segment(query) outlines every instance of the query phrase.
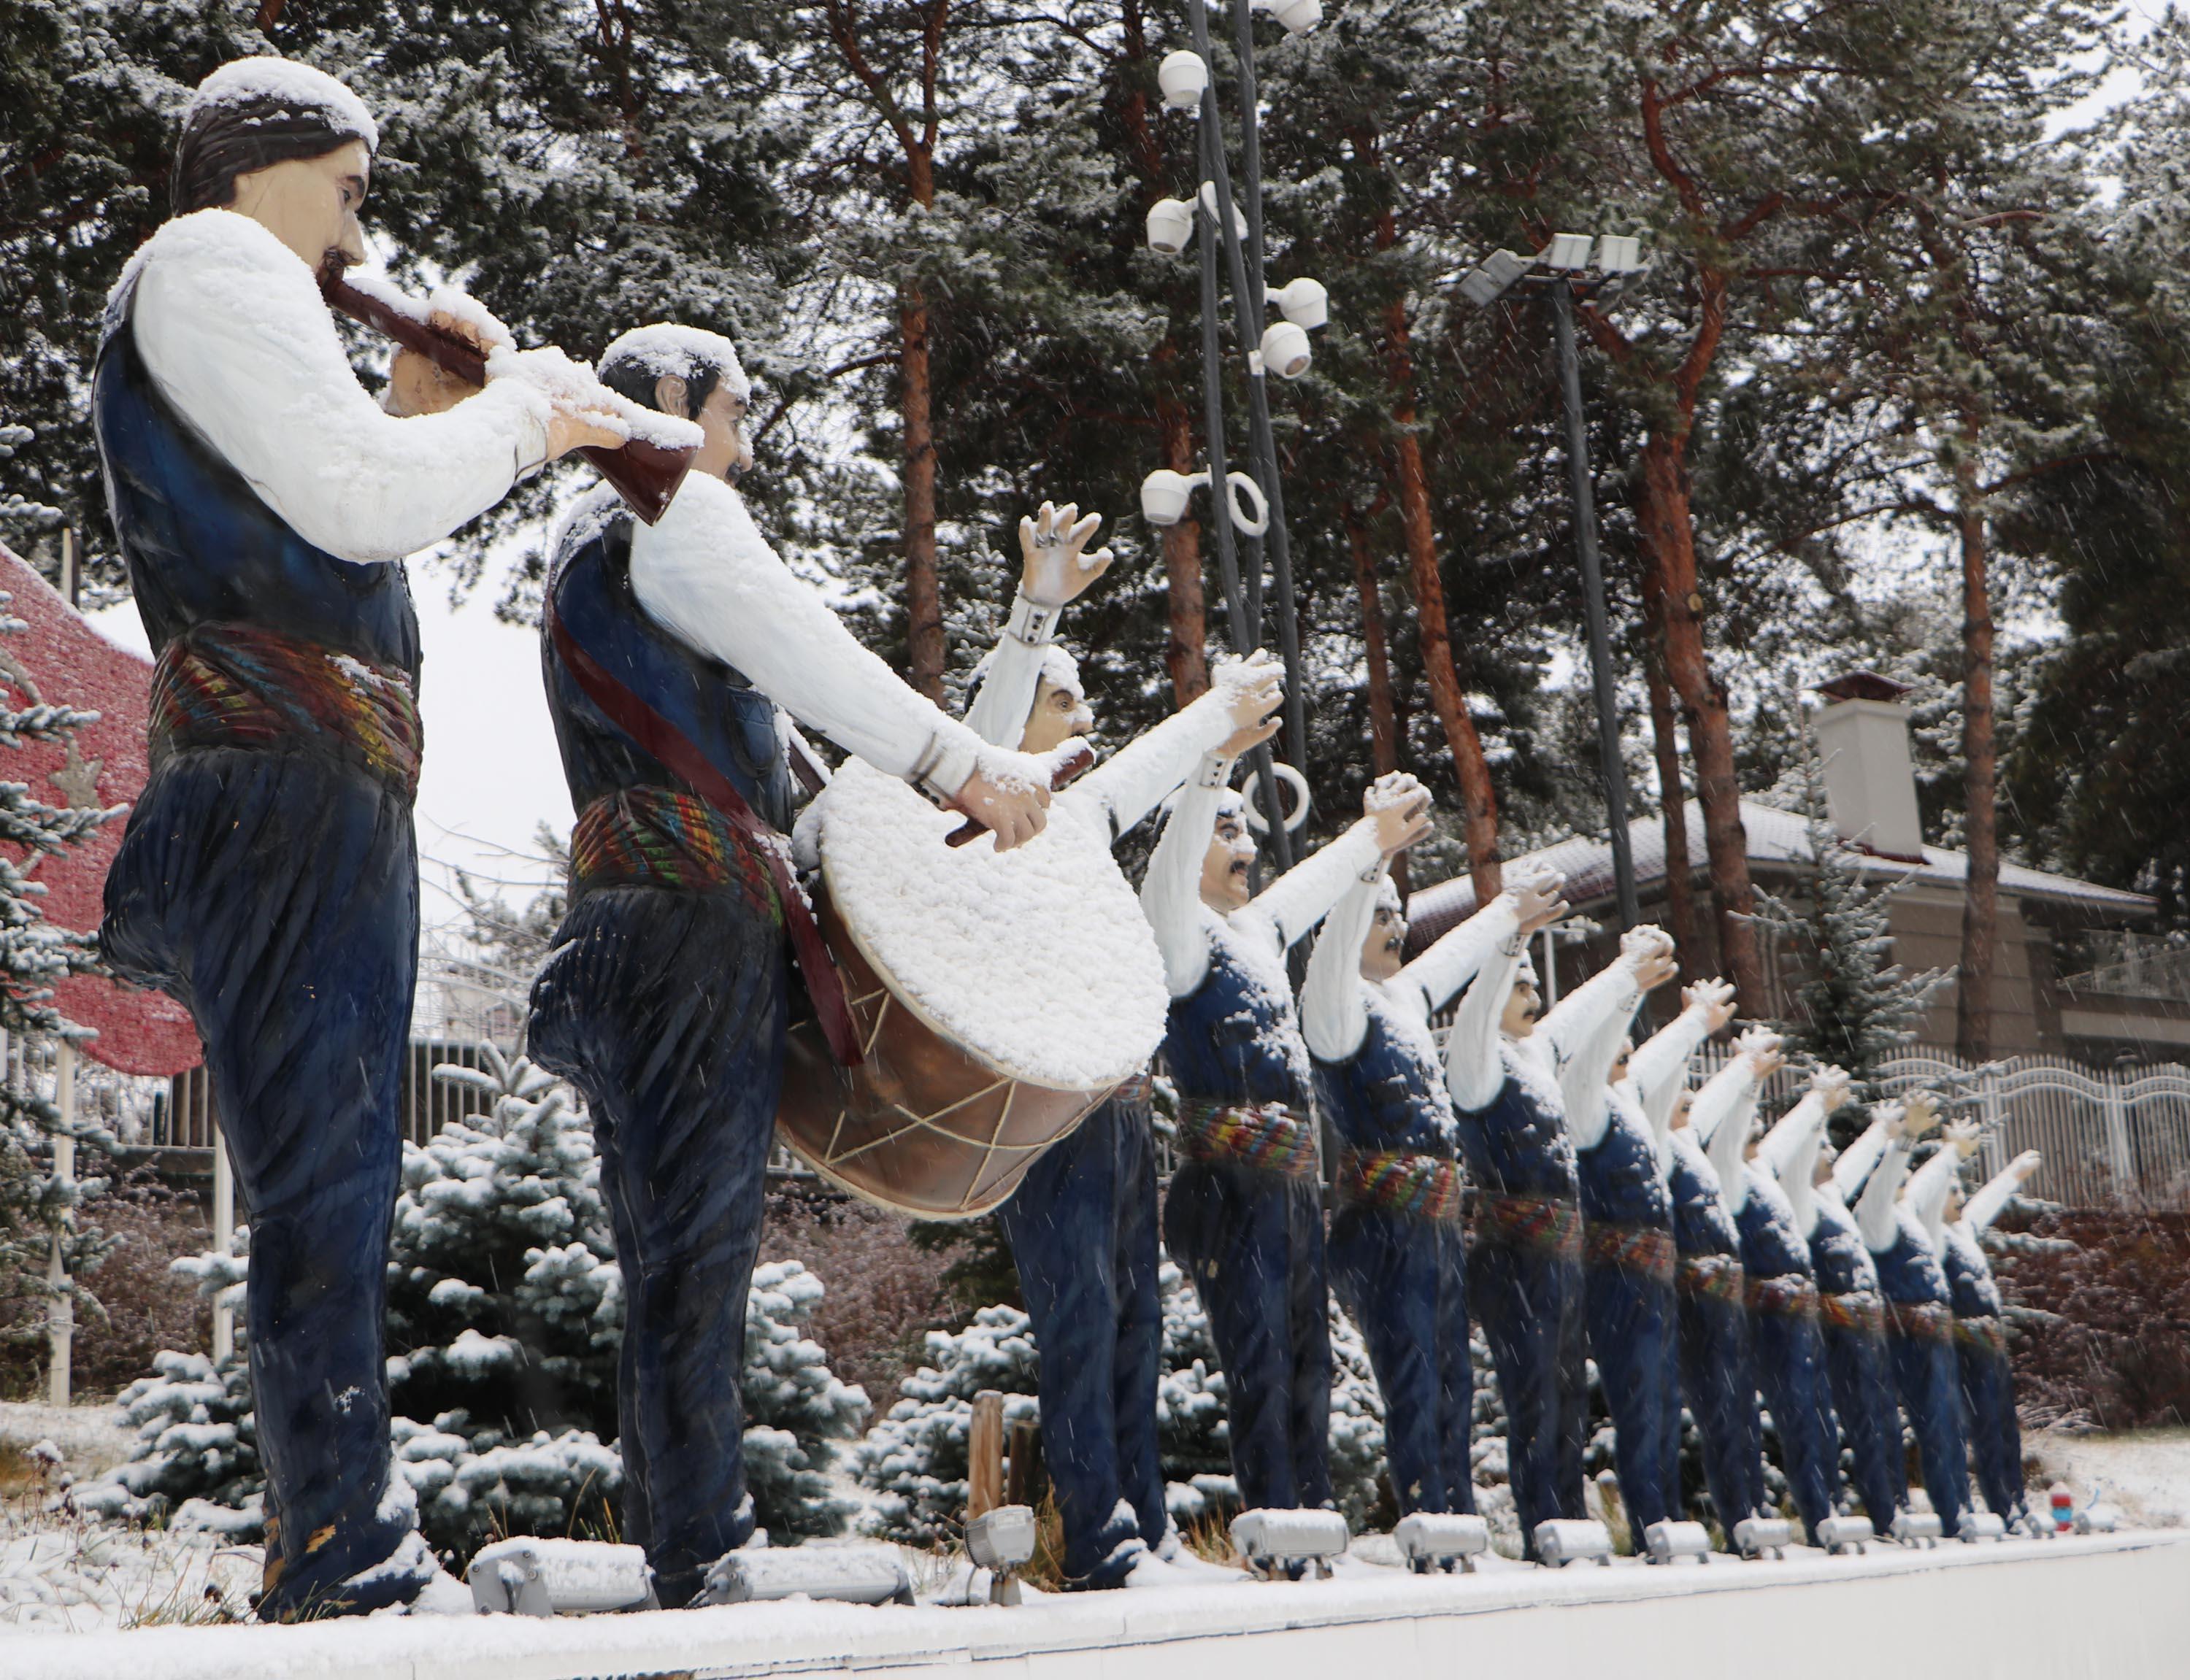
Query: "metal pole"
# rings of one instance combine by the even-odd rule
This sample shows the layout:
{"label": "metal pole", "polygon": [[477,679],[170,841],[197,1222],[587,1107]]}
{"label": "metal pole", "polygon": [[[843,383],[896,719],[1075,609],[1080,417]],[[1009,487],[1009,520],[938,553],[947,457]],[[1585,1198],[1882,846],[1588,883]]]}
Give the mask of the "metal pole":
{"label": "metal pole", "polygon": [[[215,1250],[224,1257],[233,1253],[233,1236],[235,1221],[233,1174],[221,1129],[216,1117],[212,1128],[213,1155],[213,1216]],[[230,1359],[234,1352],[234,1308],[225,1301],[217,1298],[213,1311],[213,1356],[217,1365]]]}
{"label": "metal pole", "polygon": [[[73,1304],[66,1292],[67,1275],[65,1255],[66,1229],[73,1222],[71,1215],[63,1214],[64,1224],[51,1235],[47,1279],[50,1293],[48,1313],[49,1338],[48,1404],[65,1408],[71,1404],[73,1318]],[[55,1053],[56,1100],[60,1123],[53,1141],[54,1177],[58,1188],[65,1191],[74,1185],[75,1067],[76,1055],[72,1041],[59,1038]]]}
{"label": "metal pole", "polygon": [[1626,793],[1609,647],[1608,615],[1582,404],[1570,282],[1563,275],[1555,277],[1551,286],[1567,432],[1569,473],[1577,546],[1582,575],[1598,730],[1601,770],[1614,870],[1618,909],[1623,931],[1637,925],[1640,916],[1628,822]]}
{"label": "metal pole", "polygon": [[65,527],[61,532],[60,591],[70,606],[74,608],[80,604],[81,585],[79,574],[79,563],[75,535],[72,528]]}

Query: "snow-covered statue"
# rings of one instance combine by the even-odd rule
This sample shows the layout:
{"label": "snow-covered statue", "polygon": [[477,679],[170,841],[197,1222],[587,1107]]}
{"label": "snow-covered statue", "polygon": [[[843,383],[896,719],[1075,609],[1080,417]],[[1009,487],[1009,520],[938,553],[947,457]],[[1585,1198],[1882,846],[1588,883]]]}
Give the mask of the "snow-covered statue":
{"label": "snow-covered statue", "polygon": [[1546,1519],[1586,1518],[1582,1479],[1588,1400],[1583,1318],[1580,1185],[1558,1067],[1579,1051],[1620,1002],[1613,989],[1631,982],[1610,972],[1574,993],[1543,1017],[1535,974],[1526,956],[1529,936],[1565,914],[1559,877],[1548,872],[1503,893],[1481,913],[1496,943],[1464,994],[1446,1045],[1446,1078],[1464,1161],[1480,1195],[1468,1263],[1472,1303],[1493,1357],[1507,1420],[1509,1473],[1527,1557],[1536,1560],[1535,1533]]}
{"label": "snow-covered statue", "polygon": [[[1065,1583],[1078,1590],[1113,1588],[1178,1556],[1181,1544],[1167,1515],[1155,1416],[1161,1339],[1156,1174],[1149,1079],[1145,1073],[1120,1089],[1035,1160],[996,1216],[1013,1253],[1037,1346],[1044,1457],[1064,1528]],[[990,741],[1043,754],[1095,725],[1075,661],[1053,639],[1060,613],[1108,568],[1109,551],[1085,552],[1100,518],[1047,504],[1020,525],[1023,574],[1003,639],[988,659],[967,720]],[[1207,752],[1231,755],[1268,733],[1262,726],[1281,701],[1278,669],[1259,662],[1219,665],[1217,686],[1085,777],[1068,798],[1094,791],[1105,798],[1113,841],[1174,793]]]}
{"label": "snow-covered statue", "polygon": [[[263,57],[224,65],[201,85],[184,114],[172,178],[173,214],[129,263],[111,300],[92,404],[114,524],[156,661],[151,703],[150,777],[109,876],[102,943],[118,973],[168,992],[193,1011],[253,1230],[249,1346],[268,1494],[263,1617],[366,1611],[412,1598],[433,1573],[406,1482],[391,1476],[382,1324],[386,1253],[400,1161],[399,1097],[416,969],[417,879],[411,812],[419,766],[418,631],[400,561],[495,506],[519,478],[574,447],[621,441],[583,410],[517,378],[499,378],[448,411],[399,417],[375,404],[354,375],[315,277],[364,256],[359,219],[377,140],[372,117],[342,84],[302,65]],[[422,362],[398,358],[397,386],[420,392]]]}
{"label": "snow-covered statue", "polygon": [[570,906],[534,992],[529,1039],[535,1059],[582,1090],[593,1112],[627,1299],[620,1400],[627,1540],[644,1547],[665,1607],[690,1602],[711,1564],[751,1536],[737,1373],[791,1004],[791,947],[805,910],[785,865],[792,808],[785,712],[883,772],[912,781],[980,822],[1004,848],[1035,836],[1046,822],[1049,766],[994,746],[903,684],[773,552],[730,482],[752,460],[741,428],[750,387],[729,341],[696,329],[654,325],[612,342],[599,366],[602,382],[637,403],[697,422],[704,438],[688,479],[657,524],[638,524],[604,486],[580,502],[554,538],[543,615],[543,675],[575,809]]}
{"label": "snow-covered statue", "polygon": [[1949,1185],[1935,1241],[1952,1298],[1958,1365],[1969,1440],[1978,1481],[1989,1509],[2012,1526],[2029,1526],[2023,1468],[2022,1446],[2006,1337],[2006,1307],[1981,1241],[1983,1233],[2042,1162],[2038,1151],[2025,1151],[1975,1193],[1965,1197],[1958,1182]]}
{"label": "snow-covered statue", "polygon": [[[1697,1423],[1707,1486],[1730,1547],[1738,1524],[1760,1504],[1761,1428],[1746,1310],[1741,1234],[1728,1186],[1741,1170],[1738,1127],[1713,1132],[1706,1123],[1721,1095],[1716,1079],[1694,1095],[1687,1088],[1687,1071],[1694,1050],[1733,1019],[1734,1004],[1732,986],[1714,978],[1688,987],[1681,1014],[1627,1057],[1625,1072],[1632,1096],[1650,1122],[1671,1206],[1676,1249],[1677,1364],[1679,1389]],[[1667,1423],[1677,1431],[1680,1417],[1677,1403]]]}
{"label": "snow-covered statue", "polygon": [[1856,1168],[1873,1160],[1854,1210],[1858,1226],[1876,1266],[1884,1298],[1887,1349],[1903,1409],[1916,1437],[1925,1487],[1945,1536],[1955,1537],[1969,1505],[1968,1467],[1954,1345],[1954,1314],[1949,1286],[1926,1229],[1925,1213],[1943,1205],[1964,1140],[1974,1143],[1975,1128],[1963,1122],[1947,1128],[1943,1147],[1912,1178],[1909,1169],[1915,1144],[1938,1119],[1932,1099],[1920,1091],[1902,1106],[1886,1105],[1874,1112],[1873,1125],[1847,1151]]}
{"label": "snow-covered statue", "polygon": [[[1833,1410],[1851,1461],[1851,1482],[1875,1532],[1887,1533],[1905,1496],[1901,1423],[1885,1331],[1885,1309],[1877,1268],[1835,1174],[1835,1160],[1824,1137],[1830,1115],[1848,1100],[1850,1080],[1845,1070],[1828,1066],[1813,1073],[1809,1089],[1767,1133],[1758,1146],[1752,1165],[1772,1174],[1787,1200],[1795,1230],[1805,1237],[1818,1293],[1819,1323]],[[1841,1164],[1849,1167],[1853,1187],[1875,1157],[1858,1145]]]}
{"label": "snow-covered statue", "polygon": [[1205,758],[1176,802],[1146,871],[1142,900],[1162,957],[1172,1002],[1162,1057],[1180,1100],[1179,1139],[1186,1160],[1173,1176],[1163,1213],[1164,1237],[1206,1309],[1226,1383],[1230,1453],[1241,1502],[1246,1508],[1323,1507],[1332,1502],[1328,1440],[1330,1360],[1320,1169],[1308,1049],[1298,1027],[1285,955],[1359,880],[1427,830],[1425,802],[1397,802],[1379,809],[1256,895],[1248,874],[1256,854],[1241,800],[1227,785],[1234,757],[1274,729],[1243,732]]}
{"label": "snow-covered statue", "polygon": [[1559,1045],[1559,1075],[1576,1157],[1583,1220],[1583,1298],[1588,1341],[1615,1427],[1614,1458],[1622,1501],[1636,1534],[1678,1514],[1675,1288],[1676,1256],[1671,1197],[1660,1173],[1651,1126],[1630,1089],[1611,1083],[1634,1015],[1645,994],[1676,973],[1671,937],[1647,925],[1626,932],[1614,962],[1568,999],[1584,1004],[1574,1036]]}
{"label": "snow-covered statue", "polygon": [[[1385,1406],[1386,1451],[1400,1513],[1475,1511],[1470,1451],[1472,1390],[1458,1134],[1429,1023],[1515,930],[1563,912],[1557,879],[1537,876],[1448,932],[1414,961],[1402,963],[1407,919],[1387,867],[1350,885],[1319,934],[1300,1001],[1302,1031],[1312,1057],[1319,1107],[1337,1142],[1336,1202],[1328,1240],[1332,1285],[1362,1330]],[[1369,789],[1364,809],[1427,799],[1411,777],[1390,775]]]}

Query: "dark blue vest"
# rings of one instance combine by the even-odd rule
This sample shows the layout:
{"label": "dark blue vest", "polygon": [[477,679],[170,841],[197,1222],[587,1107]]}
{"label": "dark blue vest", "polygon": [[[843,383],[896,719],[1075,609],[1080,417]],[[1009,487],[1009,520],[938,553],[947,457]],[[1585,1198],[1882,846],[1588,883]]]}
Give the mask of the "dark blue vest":
{"label": "dark blue vest", "polygon": [[1579,1200],[1578,1174],[1572,1142],[1566,1131],[1558,1089],[1548,1073],[1533,1071],[1525,1078],[1508,1071],[1490,1105],[1478,1111],[1457,1110],[1455,1116],[1462,1155],[1472,1179],[1488,1194],[1548,1198],[1572,1202]]}
{"label": "dark blue vest", "polygon": [[417,677],[421,659],[417,625],[403,568],[396,563],[355,563],[319,550],[290,529],[245,480],[167,404],[137,350],[126,294],[113,305],[94,375],[93,417],[108,489],[109,505],[139,608],[155,653],[201,622],[252,624]]}
{"label": "dark blue vest", "polygon": [[1796,1228],[1793,1210],[1780,1186],[1767,1172],[1745,1163],[1746,1196],[1738,1218],[1744,1270],[1752,1279],[1813,1275],[1810,1247]]}
{"label": "dark blue vest", "polygon": [[1731,1255],[1740,1252],[1739,1236],[1715,1174],[1708,1171],[1708,1162],[1691,1138],[1683,1142],[1683,1133],[1675,1132],[1666,1178],[1677,1251],[1681,1256]]}
{"label": "dark blue vest", "polygon": [[1957,1317],[2001,1316],[2005,1311],[2004,1302],[1986,1255],[1976,1240],[1959,1241],[1950,1235],[1943,1242],[1940,1264],[1949,1290],[1954,1312]]}
{"label": "dark blue vest", "polygon": [[1367,1032],[1355,1056],[1340,1064],[1314,1060],[1313,1078],[1322,1111],[1342,1144],[1359,1151],[1399,1151],[1452,1157],[1455,1148],[1453,1122],[1439,1066],[1422,1053],[1427,1048],[1401,1028],[1371,989],[1367,998]]}
{"label": "dark blue vest", "polygon": [[[791,789],[786,749],[777,730],[775,705],[735,670],[693,648],[655,623],[642,608],[630,580],[632,515],[602,493],[593,507],[581,510],[566,525],[552,562],[546,592],[570,634],[588,654],[673,726],[736,788],[762,819],[781,832],[791,823]],[[581,812],[597,799],[636,785],[684,789],[684,782],[610,721],[578,687],[548,635],[542,641],[543,679],[573,803]]]}
{"label": "dark blue vest", "polygon": [[1577,1151],[1581,1208],[1585,1219],[1594,1223],[1671,1229],[1671,1202],[1658,1171],[1654,1140],[1647,1119],[1609,1089],[1604,1097],[1610,1109],[1609,1123],[1603,1139],[1596,1146]]}
{"label": "dark blue vest", "polygon": [[1949,1304],[1949,1297],[1944,1276],[1938,1259],[1919,1230],[1914,1216],[1904,1209],[1897,1212],[1897,1226],[1892,1246],[1883,1254],[1873,1251],[1881,1290],[1887,1301],[1902,1304]]}
{"label": "dark blue vest", "polygon": [[1289,994],[1274,993],[1223,936],[1211,938],[1208,970],[1194,993],[1171,1001],[1162,1054],[1168,1073],[1180,1096],[1240,1105],[1282,1104],[1304,1113],[1311,1107],[1306,1056]]}
{"label": "dark blue vest", "polygon": [[1808,1243],[1812,1262],[1820,1292],[1830,1295],[1879,1292],[1880,1283],[1876,1264],[1864,1243],[1852,1215],[1847,1210],[1827,1202],[1822,1191],[1818,1195],[1818,1220]]}

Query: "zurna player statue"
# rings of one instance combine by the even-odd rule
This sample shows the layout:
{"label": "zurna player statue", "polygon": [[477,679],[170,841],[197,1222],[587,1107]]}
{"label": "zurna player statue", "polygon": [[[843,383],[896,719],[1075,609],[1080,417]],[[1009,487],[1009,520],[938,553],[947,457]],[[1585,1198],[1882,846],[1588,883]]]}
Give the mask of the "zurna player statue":
{"label": "zurna player statue", "polygon": [[1295,1013],[1285,953],[1357,882],[1427,830],[1426,795],[1384,804],[1257,895],[1250,891],[1255,848],[1240,798],[1227,786],[1234,756],[1274,731],[1275,723],[1241,733],[1205,758],[1178,796],[1147,869],[1142,895],[1172,995],[1162,1059],[1180,1099],[1179,1141],[1187,1158],[1172,1177],[1162,1217],[1166,1247],[1187,1272],[1206,1309],[1226,1380],[1230,1453],[1242,1504],[1248,1508],[1325,1507],[1331,1502],[1328,1434],[1330,1365],[1320,1169],[1308,1054]]}
{"label": "zurna player statue", "polygon": [[[1158,1196],[1148,1078],[1144,1075],[1108,1099],[1035,1160],[996,1216],[1013,1253],[1038,1349],[1044,1457],[1064,1526],[1065,1586],[1074,1591],[1117,1587],[1182,1555],[1166,1504],[1155,1420],[1162,1326],[1159,1285]],[[983,680],[967,718],[988,740],[1041,755],[1095,726],[1075,661],[1052,638],[1060,613],[1108,568],[1109,550],[1085,552],[1100,518],[1047,504],[1020,524],[1023,575],[1004,636],[981,668]],[[1216,686],[1088,773],[1075,786],[1100,798],[1115,841],[1174,792],[1207,752],[1235,753],[1268,733],[1263,726],[1282,701],[1279,672],[1268,659],[1218,663]]]}
{"label": "zurna player statue", "polygon": [[[419,636],[401,562],[501,501],[518,478],[575,447],[623,441],[602,417],[515,376],[497,376],[460,406],[400,417],[375,404],[354,375],[315,277],[364,257],[359,221],[378,139],[372,116],[341,82],[290,60],[258,57],[223,65],[200,84],[184,114],[171,177],[172,215],[131,261],[111,301],[91,397],[111,513],[156,661],[150,703],[150,772],[106,882],[103,952],[117,974],[175,996],[193,1014],[252,1229],[247,1330],[259,1451],[267,1473],[264,1619],[363,1612],[411,1599],[434,1574],[407,1481],[392,1475],[383,1326],[386,1254],[400,1162],[399,1098],[415,979],[418,889],[411,816],[419,766]],[[398,411],[451,403],[423,357],[397,356],[390,405]],[[436,324],[480,342],[488,329],[441,317]]]}
{"label": "zurna player statue", "polygon": [[729,341],[695,328],[658,325],[631,331],[609,346],[599,369],[604,384],[644,405],[698,422],[705,441],[682,489],[656,525],[638,525],[604,486],[579,504],[554,540],[543,615],[542,672],[575,809],[570,908],[533,992],[529,1040],[536,1060],[584,1092],[592,1111],[627,1301],[619,1394],[626,1539],[645,1548],[662,1605],[690,1603],[712,1563],[747,1540],[755,1524],[742,1461],[740,1382],[747,1289],[758,1240],[791,1002],[790,951],[804,906],[785,868],[791,800],[784,713],[975,817],[1007,848],[1032,837],[1044,824],[1049,774],[1046,762],[992,746],[912,690],[862,646],[769,547],[731,483],[752,459],[740,428],[750,387]]}

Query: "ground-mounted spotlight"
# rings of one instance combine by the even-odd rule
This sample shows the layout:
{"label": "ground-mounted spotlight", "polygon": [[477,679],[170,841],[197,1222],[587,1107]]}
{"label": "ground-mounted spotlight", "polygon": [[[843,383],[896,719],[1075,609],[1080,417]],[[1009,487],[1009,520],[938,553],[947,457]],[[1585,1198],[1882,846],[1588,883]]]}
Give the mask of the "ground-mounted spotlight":
{"label": "ground-mounted spotlight", "polygon": [[1861,1555],[1877,1537],[1871,1522],[1864,1516],[1835,1514],[1826,1518],[1817,1527],[1818,1540],[1830,1555],[1840,1555],[1851,1550]]}
{"label": "ground-mounted spotlight", "polygon": [[1022,1601],[1018,1574],[1035,1555],[1037,1536],[1036,1518],[1031,1507],[1023,1504],[997,1506],[966,1523],[965,1537],[969,1557],[978,1567],[991,1571],[990,1603],[1014,1606]]}
{"label": "ground-mounted spotlight", "polygon": [[911,1588],[902,1561],[894,1547],[877,1544],[748,1548],[729,1552],[709,1569],[695,1607],[778,1600],[803,1594],[809,1598],[869,1604],[914,1603]]}
{"label": "ground-mounted spotlight", "polygon": [[1548,1519],[1538,1524],[1534,1536],[1538,1554],[1547,1565],[1557,1567],[1586,1559],[1609,1568],[1613,1553],[1612,1541],[1604,1523],[1593,1519]]}
{"label": "ground-mounted spotlight", "polygon": [[1750,1516],[1736,1523],[1732,1537],[1737,1550],[1746,1558],[1757,1559],[1768,1553],[1775,1558],[1784,1558],[1784,1549],[1792,1541],[1792,1524],[1785,1519]]}
{"label": "ground-mounted spotlight", "polygon": [[1288,320],[1271,324],[1263,332],[1259,350],[1263,367],[1283,379],[1296,379],[1305,374],[1312,362],[1312,346],[1303,328]]}
{"label": "ground-mounted spotlight", "polygon": [[1302,275],[1268,296],[1287,320],[1306,330],[1325,327],[1328,320],[1328,291],[1321,282]]}
{"label": "ground-mounted spotlight", "polygon": [[1936,1513],[1911,1511],[1904,1508],[1897,1513],[1891,1528],[1892,1538],[1905,1545],[1911,1545],[1920,1542],[1927,1548],[1935,1547],[1944,1532],[1941,1518]]}
{"label": "ground-mounted spotlight", "polygon": [[2000,1515],[1989,1512],[1972,1512],[1965,1513],[1958,1526],[1957,1538],[1966,1543],[1973,1544],[1982,1540],[2004,1541],[2006,1534],[2006,1523]]}
{"label": "ground-mounted spotlight", "polygon": [[652,1575],[642,1548],[634,1546],[555,1538],[518,1537],[488,1545],[473,1556],[465,1575],[478,1613],[541,1616],[586,1614],[655,1608]]}
{"label": "ground-mounted spotlight", "polygon": [[1478,1514],[1417,1513],[1402,1519],[1393,1530],[1393,1537],[1403,1558],[1415,1573],[1451,1572],[1456,1564],[1461,1572],[1473,1573],[1475,1558],[1489,1550],[1489,1536],[1486,1520]]}
{"label": "ground-mounted spotlight", "polygon": [[1702,1565],[1710,1563],[1711,1547],[1708,1530],[1700,1522],[1665,1519],[1647,1525],[1644,1531],[1645,1551],[1650,1564],[1671,1564],[1682,1557],[1692,1558]]}
{"label": "ground-mounted spotlight", "polygon": [[2112,1533],[2119,1528],[2121,1521],[2120,1513],[2113,1505],[2094,1502],[2076,1515],[2074,1525],[2079,1534]]}
{"label": "ground-mounted spotlight", "polygon": [[1193,238],[1194,207],[1184,201],[1166,197],[1158,200],[1149,210],[1146,220],[1146,238],[1149,247],[1160,256],[1179,255]]}
{"label": "ground-mounted spotlight", "polygon": [[1157,76],[1160,91],[1166,106],[1177,110],[1189,110],[1197,108],[1210,82],[1207,65],[1197,53],[1186,49],[1177,49],[1166,55],[1159,64]]}
{"label": "ground-mounted spotlight", "polygon": [[1233,1519],[1229,1531],[1235,1548],[1252,1572],[1267,1580],[1291,1575],[1310,1564],[1320,1578],[1331,1576],[1330,1558],[1346,1551],[1347,1531],[1344,1517],[1333,1510],[1264,1508],[1246,1511]]}

